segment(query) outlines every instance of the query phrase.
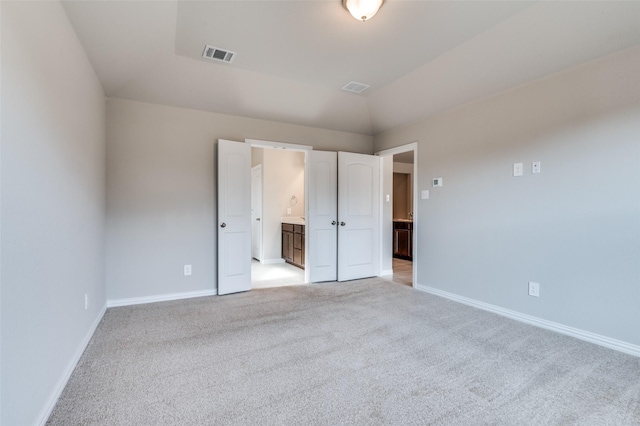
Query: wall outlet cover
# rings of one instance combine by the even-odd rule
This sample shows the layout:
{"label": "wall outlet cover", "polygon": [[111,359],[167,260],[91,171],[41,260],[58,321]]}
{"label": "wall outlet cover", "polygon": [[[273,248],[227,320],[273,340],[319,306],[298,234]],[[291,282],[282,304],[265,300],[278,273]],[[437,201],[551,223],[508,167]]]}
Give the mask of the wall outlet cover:
{"label": "wall outlet cover", "polygon": [[537,162],[532,162],[532,168],[531,173],[533,174],[537,174],[541,173],[541,164],[538,160]]}

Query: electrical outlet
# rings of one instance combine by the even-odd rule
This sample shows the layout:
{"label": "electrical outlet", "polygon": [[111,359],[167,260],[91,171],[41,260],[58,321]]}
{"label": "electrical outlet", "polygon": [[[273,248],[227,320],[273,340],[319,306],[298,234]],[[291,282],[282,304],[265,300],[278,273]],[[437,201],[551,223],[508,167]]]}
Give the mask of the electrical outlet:
{"label": "electrical outlet", "polygon": [[291,208],[287,208],[287,214],[290,215],[292,211],[292,209]]}
{"label": "electrical outlet", "polygon": [[540,286],[539,283],[535,282],[529,282],[528,285],[528,293],[530,296],[539,297]]}
{"label": "electrical outlet", "polygon": [[85,293],[84,302],[84,307],[86,311],[88,308],[88,294]]}
{"label": "electrical outlet", "polygon": [[541,173],[541,162],[537,161],[538,162],[532,162],[532,168],[531,173],[533,174],[537,174]]}
{"label": "electrical outlet", "polygon": [[192,265],[184,265],[184,276],[188,276],[192,275]]}

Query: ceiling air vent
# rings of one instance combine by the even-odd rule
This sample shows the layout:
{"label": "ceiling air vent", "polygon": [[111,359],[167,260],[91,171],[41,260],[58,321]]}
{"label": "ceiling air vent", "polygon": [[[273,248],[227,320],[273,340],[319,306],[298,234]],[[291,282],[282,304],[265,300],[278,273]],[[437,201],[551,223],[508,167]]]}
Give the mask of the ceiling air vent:
{"label": "ceiling air vent", "polygon": [[343,85],[342,90],[348,91],[356,93],[361,93],[370,87],[369,85],[364,84],[351,81],[344,86]]}
{"label": "ceiling air vent", "polygon": [[206,44],[202,57],[208,59],[230,63],[232,62],[236,55],[236,52],[225,50],[215,47]]}

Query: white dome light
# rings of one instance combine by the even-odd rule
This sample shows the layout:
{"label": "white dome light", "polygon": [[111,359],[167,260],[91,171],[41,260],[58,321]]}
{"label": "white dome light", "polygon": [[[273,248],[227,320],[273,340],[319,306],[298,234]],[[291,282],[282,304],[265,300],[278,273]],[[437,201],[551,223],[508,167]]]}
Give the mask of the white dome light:
{"label": "white dome light", "polygon": [[371,19],[378,11],[384,2],[384,0],[343,0],[343,5],[350,13],[354,18],[359,20],[364,21]]}

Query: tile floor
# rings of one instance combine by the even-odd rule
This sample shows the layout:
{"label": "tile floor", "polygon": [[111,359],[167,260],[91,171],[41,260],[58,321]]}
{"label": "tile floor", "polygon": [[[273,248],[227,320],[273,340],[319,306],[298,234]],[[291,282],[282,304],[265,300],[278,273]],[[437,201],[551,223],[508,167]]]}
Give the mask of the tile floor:
{"label": "tile floor", "polygon": [[286,263],[272,264],[263,264],[252,258],[252,289],[275,287],[304,284],[304,270]]}
{"label": "tile floor", "polygon": [[[254,259],[252,261],[252,289],[276,287],[304,284],[304,270],[286,263],[276,264],[262,264]],[[393,258],[393,275],[385,277],[397,283],[409,286],[412,286],[413,280],[413,266],[411,261]]]}

